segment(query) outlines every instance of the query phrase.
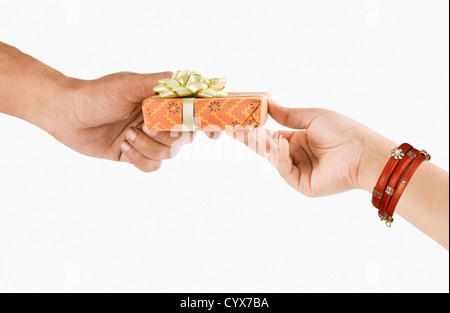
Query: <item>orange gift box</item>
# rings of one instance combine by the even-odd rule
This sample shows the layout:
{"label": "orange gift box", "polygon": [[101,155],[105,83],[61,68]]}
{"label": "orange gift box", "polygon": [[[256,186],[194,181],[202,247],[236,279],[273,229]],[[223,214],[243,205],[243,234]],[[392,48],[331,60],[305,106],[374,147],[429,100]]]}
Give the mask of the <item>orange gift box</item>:
{"label": "orange gift box", "polygon": [[232,93],[226,97],[212,98],[162,98],[158,96],[151,97],[143,101],[142,106],[145,124],[149,130],[162,131],[214,131],[235,130],[242,129],[247,130],[265,125],[268,115],[268,107],[267,94],[263,93]]}

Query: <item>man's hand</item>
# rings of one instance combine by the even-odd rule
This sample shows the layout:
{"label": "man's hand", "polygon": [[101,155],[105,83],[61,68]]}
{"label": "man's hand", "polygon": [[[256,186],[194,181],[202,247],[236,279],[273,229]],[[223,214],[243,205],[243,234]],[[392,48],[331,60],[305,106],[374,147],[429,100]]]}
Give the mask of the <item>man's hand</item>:
{"label": "man's hand", "polygon": [[119,73],[110,75],[92,81],[85,81],[73,80],[67,103],[62,105],[58,108],[52,133],[56,139],[76,151],[89,156],[131,163],[144,172],[151,172],[157,170],[161,165],[162,160],[173,158],[178,152],[181,145],[189,143],[194,139],[194,133],[158,132],[151,132],[145,128],[141,111],[142,101],[154,94],[153,88],[157,85],[159,80],[170,77],[170,72],[150,74]]}
{"label": "man's hand", "polygon": [[132,163],[142,171],[149,172],[157,170],[161,165],[162,160],[174,157],[181,145],[189,143],[195,138],[193,133],[150,132],[143,125],[143,118],[141,110],[142,101],[155,94],[153,88],[158,84],[158,80],[170,77],[170,72],[151,74],[119,73],[89,81],[70,78],[15,48],[0,42],[0,112],[26,120],[51,134],[58,140],[72,149],[88,156]]}

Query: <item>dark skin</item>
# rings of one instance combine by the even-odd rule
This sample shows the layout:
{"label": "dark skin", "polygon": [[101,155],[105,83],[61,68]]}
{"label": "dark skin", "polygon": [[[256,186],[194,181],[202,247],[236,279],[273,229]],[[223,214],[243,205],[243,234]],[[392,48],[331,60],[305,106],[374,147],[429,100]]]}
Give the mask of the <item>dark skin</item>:
{"label": "dark skin", "polygon": [[143,119],[141,109],[142,101],[156,93],[152,90],[160,80],[172,76],[171,72],[148,74],[140,74],[125,72],[113,74],[94,80],[82,80],[68,77],[13,47],[0,42],[0,94],[1,112],[24,119],[48,132],[61,142],[72,149],[87,156],[131,163],[144,172],[153,172],[161,167],[162,161],[175,157],[181,146],[192,142],[195,137],[194,133],[164,132],[152,132],[143,127]]}
{"label": "dark skin", "polygon": [[[68,105],[71,114],[67,114],[54,128],[54,133],[55,138],[78,152],[91,156],[118,161],[124,161],[132,163],[145,172],[156,171],[161,165],[161,161],[176,156],[181,145],[189,143],[194,139],[194,134],[162,132],[151,132],[143,127],[143,118],[141,110],[142,101],[148,97],[154,95],[153,88],[159,80],[171,76],[170,72],[145,75],[130,73],[120,73],[109,75],[93,81],[73,81],[73,95]],[[124,143],[130,145],[129,151],[124,151]]]}

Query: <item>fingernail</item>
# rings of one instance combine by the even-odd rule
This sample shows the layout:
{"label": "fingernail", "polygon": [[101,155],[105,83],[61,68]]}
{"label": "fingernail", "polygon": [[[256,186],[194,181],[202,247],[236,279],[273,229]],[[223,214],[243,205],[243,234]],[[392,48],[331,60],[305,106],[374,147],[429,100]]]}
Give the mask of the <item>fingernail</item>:
{"label": "fingernail", "polygon": [[121,150],[126,153],[130,151],[131,147],[131,145],[126,142],[123,142],[121,145]]}
{"label": "fingernail", "polygon": [[143,131],[143,132],[152,137],[156,136],[158,132],[153,130],[149,130],[146,126],[145,124],[142,129]]}
{"label": "fingernail", "polygon": [[128,129],[126,133],[126,137],[129,141],[134,142],[135,138],[136,140],[137,132],[135,130],[130,128],[131,129]]}

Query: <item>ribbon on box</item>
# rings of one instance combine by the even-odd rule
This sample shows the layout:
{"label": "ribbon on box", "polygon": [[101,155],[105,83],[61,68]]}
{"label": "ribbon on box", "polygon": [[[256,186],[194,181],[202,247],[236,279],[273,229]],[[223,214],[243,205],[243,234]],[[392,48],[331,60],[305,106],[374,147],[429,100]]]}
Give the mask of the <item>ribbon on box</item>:
{"label": "ribbon on box", "polygon": [[228,95],[227,93],[222,91],[225,87],[227,80],[223,78],[213,78],[211,79],[204,77],[196,72],[192,72],[187,70],[185,71],[177,71],[171,79],[159,80],[160,85],[156,86],[153,90],[162,98],[174,98],[197,97],[203,98],[224,97]]}
{"label": "ribbon on box", "polygon": [[208,98],[225,97],[229,95],[223,90],[228,79],[220,78],[215,78],[209,79],[195,72],[186,70],[184,71],[178,71],[169,79],[164,79],[159,81],[160,84],[153,89],[162,98],[185,98],[183,101],[183,124],[187,131],[195,131],[195,108],[194,106],[196,97],[203,98]]}

